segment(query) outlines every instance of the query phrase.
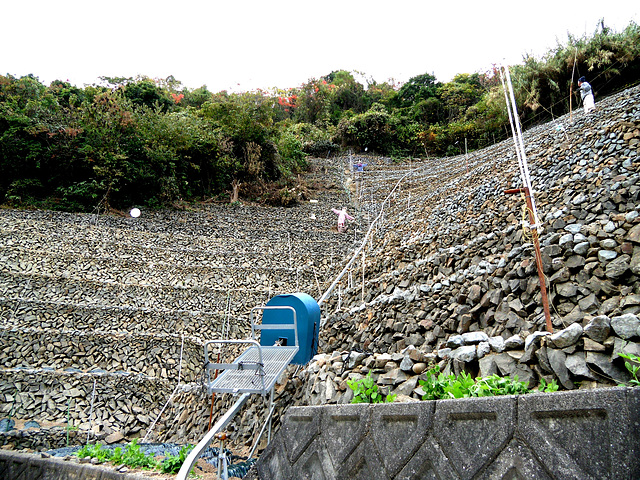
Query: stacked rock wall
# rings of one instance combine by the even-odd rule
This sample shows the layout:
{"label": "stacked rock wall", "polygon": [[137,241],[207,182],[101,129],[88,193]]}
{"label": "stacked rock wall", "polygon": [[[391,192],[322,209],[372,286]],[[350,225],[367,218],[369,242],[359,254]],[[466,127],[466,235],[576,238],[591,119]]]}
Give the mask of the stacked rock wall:
{"label": "stacked rock wall", "polygon": [[[504,142],[465,157],[412,162],[413,172],[399,185],[377,234],[366,250],[365,278],[328,301],[326,327],[321,334],[321,355],[301,373],[307,386],[303,404],[347,402],[351,397],[345,381],[372,372],[379,384],[399,393],[420,397],[417,380],[426,367],[438,363],[447,374],[465,370],[475,375],[516,375],[534,388],[540,379],[555,380],[565,389],[615,385],[630,380],[619,352],[640,354],[639,320],[640,304],[640,87],[635,87],[598,103],[598,111],[591,115],[578,114],[527,130],[524,137],[537,207],[544,229],[540,234],[545,281],[549,295],[553,335],[547,335],[531,234],[520,225],[528,216],[521,195],[506,195],[505,190],[521,186],[513,142]],[[366,192],[371,197],[388,193],[410,165],[377,165],[362,174],[364,183],[377,186]]]}
{"label": "stacked rock wall", "polygon": [[[321,189],[310,190],[319,195],[317,203],[301,202],[297,207],[275,209],[252,206],[204,205],[181,212],[144,212],[140,218],[66,214],[61,212],[0,210],[0,416],[15,428],[1,434],[0,443],[15,447],[46,448],[64,445],[67,441],[84,443],[87,439],[114,442],[149,435],[147,440],[197,441],[207,429],[212,399],[204,387],[204,341],[225,338],[247,338],[250,333],[250,310],[276,295],[300,291],[319,297],[355,236],[334,234],[335,215],[329,210],[345,202],[345,192],[332,180],[338,172],[328,161],[317,161],[315,182],[325,179]],[[215,398],[214,416],[224,412],[232,400],[221,394]],[[237,421],[234,435],[247,436],[253,433],[251,421],[246,428]],[[247,409],[262,412],[262,401],[258,398]],[[228,348],[222,358],[231,361],[239,352]]]}
{"label": "stacked rock wall", "polygon": [[[0,313],[2,321],[2,414],[23,421],[40,418],[56,428],[78,427],[77,434],[109,439],[134,438],[152,429],[155,440],[196,442],[206,429],[211,399],[202,387],[202,343],[222,336],[229,317],[230,338],[247,337],[249,309],[282,292],[305,291],[318,299],[342,266],[349,247],[364,234],[371,220],[378,218],[363,253],[323,306],[320,354],[303,369],[290,368],[277,389],[280,416],[285,406],[349,402],[351,393],[345,381],[372,373],[379,385],[402,396],[419,398],[418,377],[436,363],[446,372],[519,376],[533,387],[540,379],[555,380],[565,389],[613,385],[629,379],[618,353],[638,353],[640,297],[639,179],[640,89],[636,87],[598,103],[598,112],[533,128],[524,133],[537,204],[545,228],[541,235],[543,266],[552,307],[553,333],[546,331],[530,234],[521,227],[523,199],[503,192],[520,185],[513,145],[507,141],[465,157],[419,160],[404,164],[385,158],[367,158],[365,171],[352,174],[325,162],[316,169],[314,183],[333,173],[347,186],[348,197],[334,184],[320,202],[289,209],[210,206],[187,212],[146,213],[139,219],[7,210],[0,212]],[[243,442],[250,442],[265,406],[258,398],[231,425]],[[334,234],[335,216],[329,208],[344,206],[351,199],[359,220],[346,236]],[[230,401],[215,397],[214,412],[223,412]],[[114,401],[121,388],[132,403]],[[2,440],[16,443],[26,428]],[[155,426],[144,421],[159,418]]]}

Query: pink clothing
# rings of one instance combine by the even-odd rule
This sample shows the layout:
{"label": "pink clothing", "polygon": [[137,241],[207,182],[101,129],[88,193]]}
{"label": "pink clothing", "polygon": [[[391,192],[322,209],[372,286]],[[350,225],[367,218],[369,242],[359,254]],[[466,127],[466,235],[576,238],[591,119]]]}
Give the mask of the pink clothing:
{"label": "pink clothing", "polygon": [[342,233],[347,230],[346,229],[346,220],[354,220],[354,217],[350,216],[346,211],[346,209],[338,210],[334,208],[332,210],[334,213],[338,215],[338,232]]}

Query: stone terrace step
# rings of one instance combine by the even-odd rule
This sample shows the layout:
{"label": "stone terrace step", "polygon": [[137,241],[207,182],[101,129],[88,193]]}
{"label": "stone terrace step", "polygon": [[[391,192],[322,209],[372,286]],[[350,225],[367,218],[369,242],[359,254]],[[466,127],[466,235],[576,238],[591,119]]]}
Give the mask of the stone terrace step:
{"label": "stone terrace step", "polygon": [[22,211],[10,211],[11,215],[0,209],[0,233],[16,231],[29,237],[21,239],[21,243],[27,246],[33,243],[38,244],[43,235],[47,238],[73,239],[77,237],[88,243],[95,242],[95,248],[104,250],[116,244],[123,244],[131,246],[181,251],[188,250],[207,250],[213,252],[238,248],[239,253],[262,251],[270,253],[287,252],[292,247],[304,246],[307,251],[325,251],[333,246],[337,250],[350,246],[352,239],[341,235],[333,235],[328,225],[324,230],[307,231],[299,229],[290,231],[264,228],[260,229],[254,222],[255,229],[251,233],[235,232],[235,238],[216,237],[209,232],[192,233],[179,231],[177,232],[157,233],[140,230],[138,225],[131,224],[129,228],[115,228],[87,223],[71,223],[59,222],[42,219],[42,215],[36,215],[35,218],[25,217]]}
{"label": "stone terrace step", "polygon": [[115,431],[119,431],[126,435],[144,434],[169,398],[175,386],[171,382],[142,375],[62,372],[28,369],[0,369],[0,415],[4,417],[10,416],[16,420],[35,420],[41,423],[52,423],[67,426],[67,413],[70,418],[70,424],[85,432],[91,429],[98,434],[107,435]]}
{"label": "stone terrace step", "polygon": [[11,248],[2,250],[0,254],[0,271],[8,274],[23,273],[34,276],[61,277],[70,279],[126,285],[167,286],[182,288],[198,287],[231,289],[236,288],[268,288],[271,284],[285,290],[290,290],[297,286],[306,290],[313,286],[318,272],[323,276],[331,267],[327,264],[318,269],[313,267],[293,269],[280,267],[265,268],[257,267],[192,266],[182,267],[167,263],[158,259],[158,263],[133,259],[96,258],[74,254],[46,255],[40,250]]}
{"label": "stone terrace step", "polygon": [[[191,267],[229,267],[294,268],[311,263],[321,265],[337,261],[339,257],[340,248],[332,246],[327,253],[326,243],[291,243],[290,249],[288,242],[274,245],[270,242],[260,244],[248,245],[244,242],[231,246],[227,244],[208,249],[183,248],[179,249],[161,248],[150,245],[113,241],[111,242],[93,241],[83,237],[62,236],[53,238],[44,234],[16,230],[12,231],[0,231],[0,251],[13,249],[37,252],[41,255],[73,255],[96,259],[107,258],[118,259],[122,261],[152,264],[170,264],[180,268]],[[28,241],[22,240],[26,234],[30,237]]]}
{"label": "stone terrace step", "polygon": [[72,369],[87,372],[98,370],[109,372],[123,371],[135,374],[142,374],[177,383],[178,367],[182,358],[181,382],[195,382],[204,369],[203,342],[187,338],[182,341],[180,335],[139,335],[69,331],[54,329],[14,328],[12,329],[0,329],[0,367],[7,369],[20,367],[36,369],[49,368],[56,370]]}
{"label": "stone terrace step", "polygon": [[[172,211],[146,212],[140,217],[136,219],[126,217],[102,216],[45,211],[24,211],[6,210],[0,211],[1,227],[6,228],[4,223],[22,219],[33,221],[49,222],[61,229],[75,228],[128,231],[157,235],[167,235],[183,237],[191,240],[195,237],[201,240],[224,239],[229,240],[250,238],[254,240],[265,238],[276,240],[288,232],[292,234],[303,233],[305,238],[326,240],[325,236],[331,224],[332,214],[329,207],[323,208],[306,203],[302,206],[285,209],[254,207],[242,207],[222,213],[216,210],[212,212],[176,212]],[[310,220],[309,215],[310,210],[316,211],[316,217],[320,220]]]}
{"label": "stone terrace step", "polygon": [[187,310],[159,311],[147,308],[92,305],[85,306],[77,304],[0,297],[0,319],[4,328],[42,329],[46,330],[59,329],[83,333],[92,332],[137,335],[147,334],[161,336],[168,336],[178,334],[203,340],[220,339],[224,335],[233,338],[246,338],[250,335],[249,315],[232,316],[231,314],[202,312]]}
{"label": "stone terrace step", "polygon": [[102,308],[107,307],[125,307],[155,311],[159,316],[176,310],[224,314],[227,309],[227,302],[230,297],[232,315],[237,315],[265,302],[275,295],[282,293],[290,293],[290,290],[281,290],[277,288],[243,289],[179,288],[116,284],[21,274],[7,274],[0,272],[0,295],[6,298],[17,298],[21,300],[36,300],[45,302]]}

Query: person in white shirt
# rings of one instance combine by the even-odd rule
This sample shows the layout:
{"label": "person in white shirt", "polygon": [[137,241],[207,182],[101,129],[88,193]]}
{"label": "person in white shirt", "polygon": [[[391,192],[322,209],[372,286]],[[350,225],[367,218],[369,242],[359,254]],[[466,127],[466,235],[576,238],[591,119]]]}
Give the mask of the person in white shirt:
{"label": "person in white shirt", "polygon": [[584,112],[588,113],[595,110],[595,104],[592,87],[586,80],[584,76],[578,80],[578,84],[584,108]]}

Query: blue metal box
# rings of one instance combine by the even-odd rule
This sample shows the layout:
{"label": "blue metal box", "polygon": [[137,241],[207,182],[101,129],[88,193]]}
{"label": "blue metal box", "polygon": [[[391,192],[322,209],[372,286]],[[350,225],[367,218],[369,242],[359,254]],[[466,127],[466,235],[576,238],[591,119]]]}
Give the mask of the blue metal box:
{"label": "blue metal box", "polygon": [[[320,321],[320,308],[317,302],[309,295],[305,293],[295,293],[293,294],[284,294],[273,297],[266,305],[267,307],[276,306],[290,306],[295,310],[298,329],[299,350],[291,363],[304,366],[317,352]],[[278,330],[262,330],[261,334],[260,345],[265,346],[271,346],[278,342],[282,345],[295,346],[295,335],[294,328]],[[274,310],[264,310],[261,324],[282,324],[291,323],[293,328],[293,314],[290,310]]]}

